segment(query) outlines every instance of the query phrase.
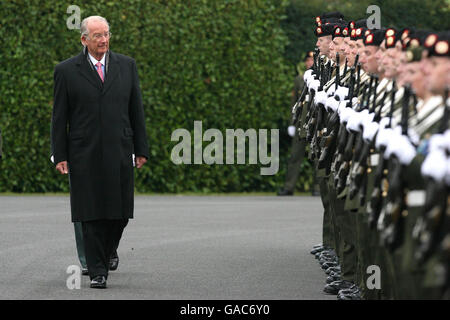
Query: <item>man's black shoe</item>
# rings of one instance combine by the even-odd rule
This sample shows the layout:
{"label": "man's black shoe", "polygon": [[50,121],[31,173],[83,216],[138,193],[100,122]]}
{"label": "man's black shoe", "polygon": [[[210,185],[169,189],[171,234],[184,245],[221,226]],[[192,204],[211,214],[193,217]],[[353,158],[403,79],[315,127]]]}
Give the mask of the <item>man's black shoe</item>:
{"label": "man's black shoe", "polygon": [[339,277],[339,278],[341,277],[341,273],[339,272],[335,272],[331,271],[329,274],[329,276],[334,277]]}
{"label": "man's black shoe", "polygon": [[85,267],[81,267],[82,276],[83,275],[89,275],[88,269]]}
{"label": "man's black shoe", "polygon": [[114,257],[110,258],[110,262],[109,269],[110,271],[114,271],[117,270],[119,263],[119,257],[117,256],[118,257]]}
{"label": "man's black shoe", "polygon": [[313,248],[310,252],[310,253],[316,255],[314,254],[319,253],[323,251],[324,250],[326,250],[326,247],[321,246],[319,247],[313,247]]}
{"label": "man's black shoe", "polygon": [[328,261],[330,262],[323,262],[325,263],[321,264],[321,268],[324,270],[326,270],[331,267],[336,267],[340,265],[338,263],[333,261]]}
{"label": "man's black shoe", "polygon": [[326,274],[330,275],[330,274],[334,272],[335,273],[341,273],[341,268],[339,264],[338,266],[332,267],[329,268],[325,270]]}
{"label": "man's black shoe", "polygon": [[338,263],[338,261],[337,257],[329,256],[321,256],[318,260],[321,265],[326,262],[334,262]]}
{"label": "man's black shoe", "polygon": [[285,190],[286,189],[282,189],[278,191],[277,195],[280,196],[291,196],[293,195],[293,191]]}
{"label": "man's black shoe", "polygon": [[343,289],[338,292],[337,299],[340,300],[362,300],[361,294],[359,290],[359,289],[353,291],[351,290]]}
{"label": "man's black shoe", "polygon": [[107,288],[106,279],[106,277],[104,276],[97,276],[92,279],[90,284],[90,288],[104,289]]}
{"label": "man's black shoe", "polygon": [[329,284],[335,281],[337,281],[341,280],[341,276],[339,275],[335,275],[331,276],[328,276],[326,280],[326,283]]}
{"label": "man's black shoe", "polygon": [[354,284],[349,288],[345,289],[342,289],[337,293],[342,295],[351,294],[360,293],[359,287]]}
{"label": "man's black shoe", "polygon": [[353,284],[352,282],[344,280],[338,280],[326,285],[323,291],[329,294],[333,294],[337,295],[340,290],[350,288]]}

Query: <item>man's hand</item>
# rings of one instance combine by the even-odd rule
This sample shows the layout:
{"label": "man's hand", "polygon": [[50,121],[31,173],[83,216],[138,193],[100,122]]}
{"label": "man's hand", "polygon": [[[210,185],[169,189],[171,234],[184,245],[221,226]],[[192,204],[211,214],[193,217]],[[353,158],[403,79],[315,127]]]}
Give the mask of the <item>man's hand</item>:
{"label": "man's hand", "polygon": [[68,174],[68,165],[67,161],[61,161],[63,162],[59,162],[56,166],[56,170],[57,170],[62,174]]}
{"label": "man's hand", "polygon": [[147,159],[146,158],[141,156],[137,156],[135,160],[136,167],[139,169],[147,162]]}

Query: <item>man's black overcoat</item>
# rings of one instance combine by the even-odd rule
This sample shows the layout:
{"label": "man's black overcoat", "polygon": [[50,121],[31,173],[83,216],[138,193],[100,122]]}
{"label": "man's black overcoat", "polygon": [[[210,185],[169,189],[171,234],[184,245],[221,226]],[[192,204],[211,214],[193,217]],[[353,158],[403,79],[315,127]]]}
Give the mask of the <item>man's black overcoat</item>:
{"label": "man's black overcoat", "polygon": [[72,221],[87,221],[101,219],[124,219],[133,217],[134,197],[134,176],[132,154],[148,157],[148,148],[144,114],[136,64],[132,58],[110,51],[107,60],[107,69],[104,84],[83,51],[77,56],[62,62],[55,67],[54,78],[54,101],[51,132],[52,152],[55,164],[68,160],[69,170],[70,193]]}

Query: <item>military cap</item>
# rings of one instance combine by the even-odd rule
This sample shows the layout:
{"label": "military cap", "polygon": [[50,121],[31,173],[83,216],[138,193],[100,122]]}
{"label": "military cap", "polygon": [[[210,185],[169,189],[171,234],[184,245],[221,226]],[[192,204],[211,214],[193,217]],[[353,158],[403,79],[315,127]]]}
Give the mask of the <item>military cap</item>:
{"label": "military cap", "polygon": [[323,13],[321,16],[317,16],[315,19],[316,25],[319,27],[323,25],[327,22],[329,23],[342,22],[344,18],[344,16],[339,12],[331,12],[327,13]]}
{"label": "military cap", "polygon": [[351,35],[350,39],[355,41],[360,39],[364,39],[364,37],[370,33],[370,30],[367,29],[363,27],[359,27],[351,30]]}
{"label": "military cap", "polygon": [[353,21],[351,21],[348,23],[348,27],[350,31],[355,28],[355,21],[351,20]]}
{"label": "military cap", "polygon": [[366,28],[367,30],[367,19],[360,19],[355,22],[355,24],[354,28]]}
{"label": "military cap", "polygon": [[428,52],[428,56],[449,56],[449,49],[450,31],[443,31],[445,32],[435,33],[431,33],[425,38],[424,42],[424,46],[427,50]]}
{"label": "military cap", "polygon": [[316,23],[317,26],[322,26],[328,24],[332,24],[345,23],[344,21],[336,18],[329,18],[322,20]]}
{"label": "military cap", "polygon": [[392,28],[388,28],[386,31],[385,36],[385,45],[386,49],[395,47],[395,44],[399,37],[397,36],[398,32],[396,29]]}
{"label": "military cap", "polygon": [[333,39],[337,37],[348,37],[349,35],[349,33],[348,28],[346,24],[336,24],[334,27],[334,31],[332,35],[332,37]]}
{"label": "military cap", "polygon": [[329,23],[327,23],[320,26],[316,27],[315,32],[316,36],[319,37],[328,36],[333,34],[335,24]]}
{"label": "military cap", "polygon": [[431,32],[424,30],[411,30],[413,31],[409,32],[408,36],[403,38],[401,41],[402,41],[402,47],[405,52],[408,48],[413,47],[423,47],[424,45],[425,40],[427,37]]}
{"label": "military cap", "polygon": [[344,15],[338,11],[334,11],[336,12],[332,12],[322,13],[321,18],[321,19],[336,18],[342,20],[344,20]]}
{"label": "military cap", "polygon": [[411,35],[413,34],[415,29],[413,28],[407,27],[397,31],[396,36],[396,41],[400,41],[402,45],[402,50],[405,51],[409,40]]}
{"label": "military cap", "polygon": [[383,29],[379,29],[371,31],[368,35],[365,36],[364,40],[364,44],[367,46],[379,46],[382,42],[384,40],[385,36],[386,29],[384,27]]}
{"label": "military cap", "polygon": [[415,62],[420,61],[422,57],[422,53],[424,49],[423,47],[419,46],[415,47],[408,47],[406,50],[406,62]]}

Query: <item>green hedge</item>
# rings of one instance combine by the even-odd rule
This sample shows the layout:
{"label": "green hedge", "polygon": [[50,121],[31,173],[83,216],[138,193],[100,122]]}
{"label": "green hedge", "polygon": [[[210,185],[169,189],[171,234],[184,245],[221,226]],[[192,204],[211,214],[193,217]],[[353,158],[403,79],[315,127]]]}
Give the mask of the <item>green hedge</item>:
{"label": "green hedge", "polygon": [[[102,15],[108,19],[112,34],[111,50],[133,57],[137,61],[145,110],[151,157],[148,163],[136,176],[136,189],[141,192],[218,192],[273,191],[283,183],[289,140],[284,133],[289,115],[289,104],[292,78],[283,52],[289,41],[280,26],[288,3],[281,0],[259,0],[237,1],[228,0],[152,1],[144,0],[110,1],[96,1],[79,2],[82,18],[92,15]],[[53,71],[56,64],[78,53],[81,49],[78,30],[69,30],[66,25],[67,9],[69,2],[36,1],[3,1],[0,10],[0,93],[0,121],[4,142],[4,157],[0,164],[0,192],[55,192],[68,190],[68,177],[57,175],[50,161],[50,127],[53,92]],[[280,172],[274,176],[260,176],[260,165],[174,165],[169,158],[174,143],[170,141],[172,131],[178,128],[193,130],[194,120],[203,120],[203,128],[217,128],[225,132],[225,128],[280,128]],[[308,190],[311,179],[309,163],[305,162],[298,187]]]}

